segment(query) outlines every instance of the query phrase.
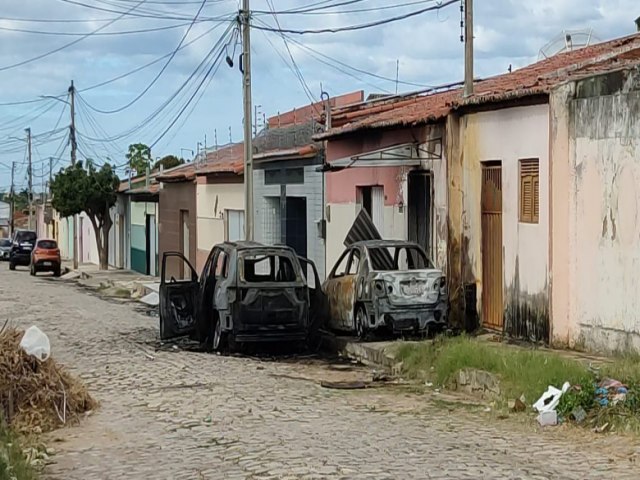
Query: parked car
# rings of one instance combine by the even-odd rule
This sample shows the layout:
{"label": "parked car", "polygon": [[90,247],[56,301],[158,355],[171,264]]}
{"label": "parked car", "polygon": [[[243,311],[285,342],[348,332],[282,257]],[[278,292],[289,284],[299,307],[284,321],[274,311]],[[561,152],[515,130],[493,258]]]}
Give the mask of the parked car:
{"label": "parked car", "polygon": [[[162,259],[160,293],[160,338],[167,339],[189,335],[210,350],[235,349],[240,344],[260,342],[308,342],[317,328],[313,312],[323,307],[323,294],[315,265],[310,260],[300,259],[289,246],[267,246],[253,242],[236,242],[217,245],[211,250],[200,277],[186,258],[178,252],[166,252]],[[173,257],[184,266],[179,269],[181,276],[175,270],[172,276],[166,264]],[[313,270],[313,287],[307,279],[308,273],[303,267]]]}
{"label": "parked car", "polygon": [[3,238],[1,239],[0,240],[0,260],[4,261],[8,261],[11,249],[12,244],[11,239],[7,238]]}
{"label": "parked car", "polygon": [[31,262],[31,255],[35,245],[37,237],[36,232],[27,230],[17,230],[12,237],[12,245],[9,258],[10,266],[10,270],[15,270],[16,266],[29,266]]}
{"label": "parked car", "polygon": [[39,272],[53,272],[54,276],[59,277],[61,274],[61,257],[57,242],[55,240],[45,239],[41,239],[36,242],[35,248],[32,253],[30,267],[30,274],[35,275]]}
{"label": "parked car", "polygon": [[374,240],[355,242],[346,249],[330,273],[323,287],[328,298],[330,311],[329,328],[352,333],[363,339],[371,331],[386,329],[396,333],[406,332],[423,333],[430,329],[442,328],[447,324],[448,304],[447,281],[441,270],[434,268],[426,253],[418,244],[400,241]]}

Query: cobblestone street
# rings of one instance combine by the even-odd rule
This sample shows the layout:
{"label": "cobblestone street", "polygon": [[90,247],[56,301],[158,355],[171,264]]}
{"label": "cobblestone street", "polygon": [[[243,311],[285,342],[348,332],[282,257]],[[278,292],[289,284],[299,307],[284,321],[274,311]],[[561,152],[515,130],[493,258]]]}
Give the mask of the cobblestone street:
{"label": "cobblestone street", "polygon": [[133,305],[104,301],[67,283],[29,276],[27,271],[9,272],[6,264],[0,264],[0,300],[2,315],[23,328],[36,324],[50,336],[54,356],[87,383],[93,395],[101,402],[101,408],[78,425],[54,432],[46,441],[56,452],[44,478],[57,479],[392,479],[452,478],[456,479],[617,478],[638,478],[635,457],[639,449],[628,439],[560,429],[539,432],[510,420],[499,420],[459,408],[453,412],[433,404],[427,397],[410,395],[387,389],[340,391],[324,389],[315,381],[331,371],[320,363],[272,362],[249,358],[227,357],[170,349],[155,352],[151,346],[157,336],[157,319],[138,312]]}

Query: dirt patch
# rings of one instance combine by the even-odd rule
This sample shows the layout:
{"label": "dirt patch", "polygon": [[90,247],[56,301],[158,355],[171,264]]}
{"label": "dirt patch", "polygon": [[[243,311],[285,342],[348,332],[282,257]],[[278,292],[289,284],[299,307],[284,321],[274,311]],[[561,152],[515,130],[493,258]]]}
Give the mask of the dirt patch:
{"label": "dirt patch", "polygon": [[36,433],[49,431],[74,421],[82,414],[97,407],[97,402],[91,397],[83,384],[64,370],[53,358],[41,361],[25,353],[19,344],[24,332],[14,328],[5,328],[0,334],[0,413],[14,430],[25,433]]}

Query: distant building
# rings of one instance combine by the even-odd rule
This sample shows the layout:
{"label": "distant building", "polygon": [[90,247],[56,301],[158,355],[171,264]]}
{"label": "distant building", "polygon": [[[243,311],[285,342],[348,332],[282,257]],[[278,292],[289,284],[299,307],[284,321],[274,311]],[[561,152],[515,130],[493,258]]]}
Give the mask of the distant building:
{"label": "distant building", "polygon": [[0,201],[0,237],[4,237],[8,236],[9,232],[10,222],[10,204],[5,202]]}

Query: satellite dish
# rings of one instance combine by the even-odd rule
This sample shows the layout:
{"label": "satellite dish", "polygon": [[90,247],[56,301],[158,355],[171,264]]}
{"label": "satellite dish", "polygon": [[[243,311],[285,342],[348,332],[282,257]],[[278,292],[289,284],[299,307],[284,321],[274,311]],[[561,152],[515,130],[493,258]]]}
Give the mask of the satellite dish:
{"label": "satellite dish", "polygon": [[543,47],[539,50],[538,60],[542,60],[554,56],[558,54],[583,48],[592,44],[597,43],[601,40],[594,34],[593,29],[589,28],[590,29],[576,30],[564,30],[557,36]]}

